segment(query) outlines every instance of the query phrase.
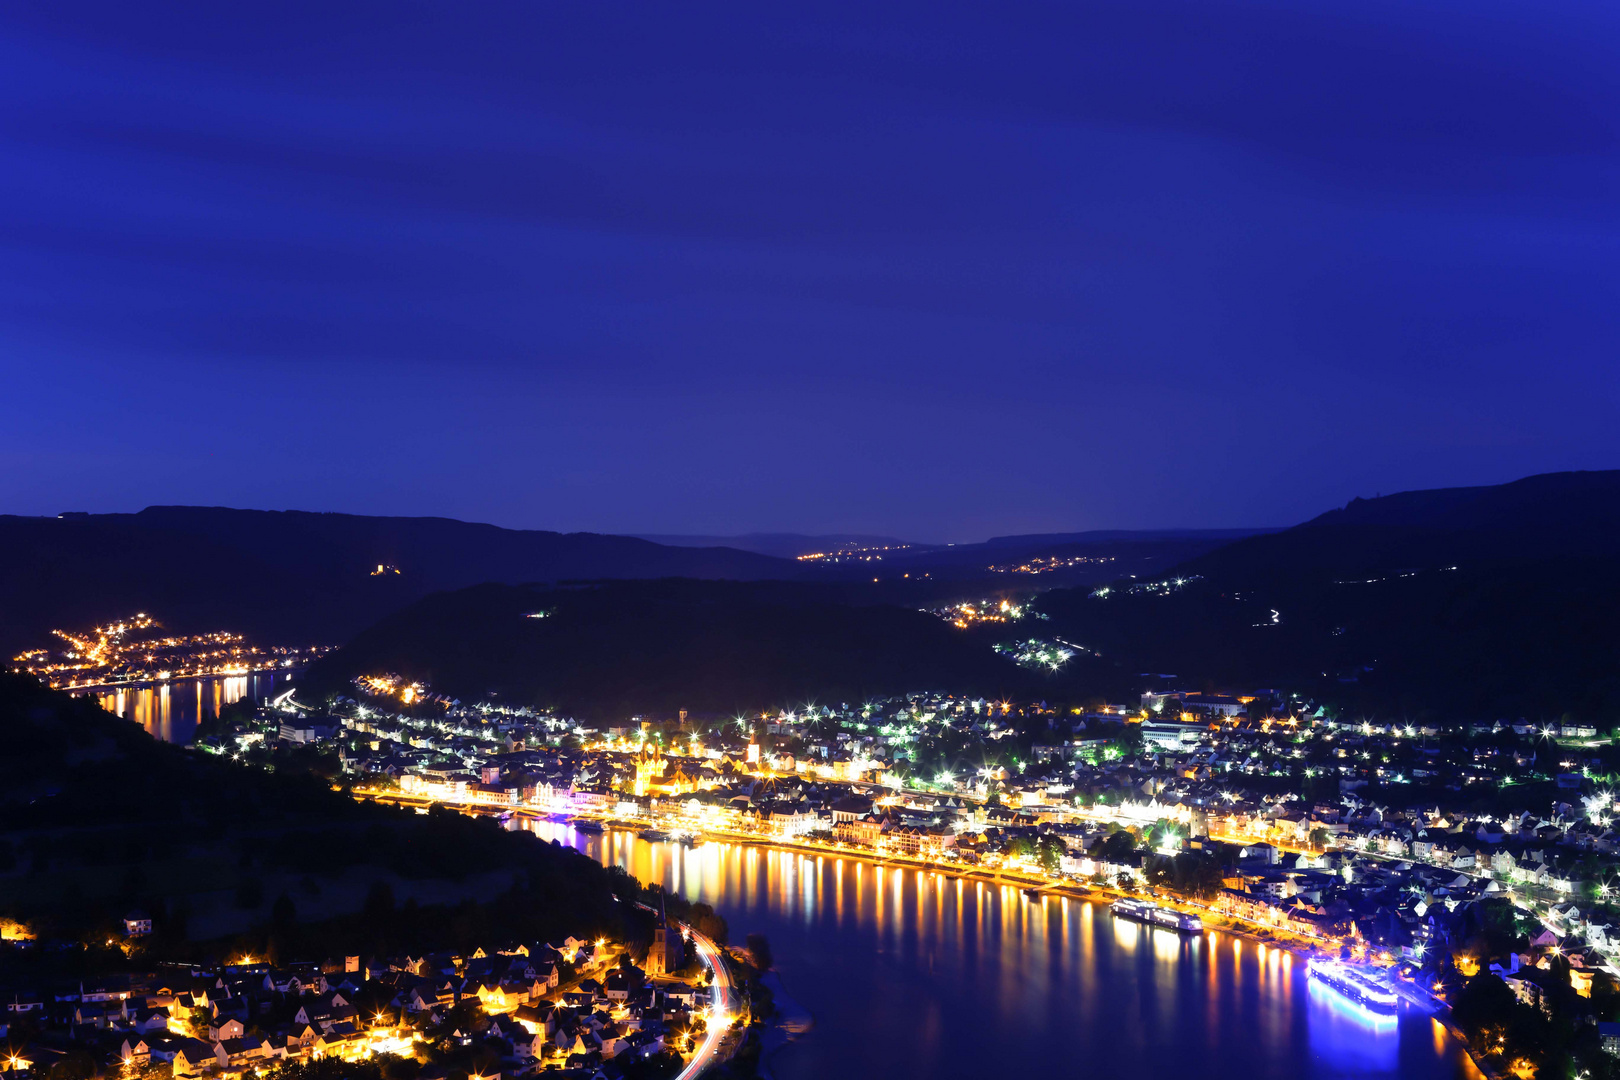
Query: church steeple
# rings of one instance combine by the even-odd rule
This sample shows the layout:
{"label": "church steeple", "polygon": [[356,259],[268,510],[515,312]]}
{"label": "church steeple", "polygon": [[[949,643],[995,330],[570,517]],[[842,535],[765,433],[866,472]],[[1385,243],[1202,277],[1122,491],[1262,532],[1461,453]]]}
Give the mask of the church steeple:
{"label": "church steeple", "polygon": [[681,933],[671,931],[667,918],[667,899],[661,895],[658,919],[655,929],[653,942],[647,957],[646,971],[649,976],[670,975],[680,968],[683,961]]}

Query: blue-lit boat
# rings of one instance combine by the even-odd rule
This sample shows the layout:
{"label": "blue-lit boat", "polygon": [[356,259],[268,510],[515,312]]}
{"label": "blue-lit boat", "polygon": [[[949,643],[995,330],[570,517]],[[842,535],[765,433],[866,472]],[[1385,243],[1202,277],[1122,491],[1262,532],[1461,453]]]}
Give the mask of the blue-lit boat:
{"label": "blue-lit boat", "polygon": [[604,826],[597,822],[588,819],[574,818],[569,821],[576,832],[589,833],[600,833],[604,832]]}
{"label": "blue-lit boat", "polygon": [[1342,996],[1371,1012],[1392,1015],[1397,1012],[1399,996],[1380,980],[1357,966],[1340,961],[1327,959],[1311,959],[1307,965],[1307,973],[1310,978],[1332,989]]}

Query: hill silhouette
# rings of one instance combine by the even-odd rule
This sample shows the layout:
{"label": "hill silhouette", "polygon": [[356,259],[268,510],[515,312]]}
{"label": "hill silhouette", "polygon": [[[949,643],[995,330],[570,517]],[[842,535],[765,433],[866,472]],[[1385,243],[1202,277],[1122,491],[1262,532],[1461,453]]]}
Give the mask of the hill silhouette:
{"label": "hill silhouette", "polygon": [[1539,475],[1499,486],[1410,492],[1353,502],[1287,531],[1245,539],[1185,562],[1164,576],[1189,582],[1165,591],[1122,580],[1103,598],[1086,589],[1054,590],[1039,601],[1059,631],[1145,671],[1174,672],[1188,685],[1284,684],[1365,711],[1458,719],[1572,715],[1610,724],[1620,721],[1620,631],[1608,615],[1620,596],[1620,471]]}
{"label": "hill silhouette", "polygon": [[1497,486],[1416,491],[1354,501],[1286,531],[1242,540],[1189,560],[1176,573],[1197,573],[1230,586],[1283,579],[1464,564],[1474,566],[1569,558],[1610,558],[1620,555],[1620,471],[1544,474]]}
{"label": "hill silhouette", "polygon": [[[614,900],[634,884],[579,853],[448,811],[422,815],[350,799],[320,770],[279,767],[273,772],[156,741],[137,725],[104,712],[94,701],[47,689],[31,677],[0,671],[0,872],[0,916],[24,922],[44,937],[85,940],[94,950],[118,935],[117,919],[132,906],[143,906],[157,918],[154,950],[169,958],[265,949],[267,933],[281,935],[284,956],[310,949],[449,947],[455,920],[495,938],[621,930],[625,907]],[[368,880],[412,897],[418,892],[462,905],[454,911],[432,905],[360,912]],[[328,921],[273,930],[265,921],[274,898],[282,891],[296,895],[299,908],[325,911]],[[121,962],[123,955],[112,949],[100,959]]]}
{"label": "hill silhouette", "polygon": [[285,643],[338,642],[387,613],[429,593],[489,581],[519,582],[678,576],[747,579],[788,576],[798,570],[793,562],[725,548],[675,548],[625,536],[512,530],[439,518],[399,518],[287,511],[277,512],[194,507],[152,507],[135,514],[75,515],[58,518],[0,517],[0,647],[8,654],[39,642],[51,628],[87,626],[140,611],[152,613],[173,629],[189,632],[229,629]]}
{"label": "hill silhouette", "polygon": [[352,691],[349,681],[360,674],[392,672],[429,684],[434,690],[469,700],[492,694],[516,704],[552,707],[572,715],[626,715],[647,711],[745,712],[812,701],[860,701],[866,697],[932,689],[991,695],[1018,693],[1035,685],[1033,677],[974,638],[921,611],[883,604],[834,603],[829,587],[794,583],[750,583],[665,580],[558,589],[489,584],[430,596],[370,628],[313,666],[301,681],[300,696]]}

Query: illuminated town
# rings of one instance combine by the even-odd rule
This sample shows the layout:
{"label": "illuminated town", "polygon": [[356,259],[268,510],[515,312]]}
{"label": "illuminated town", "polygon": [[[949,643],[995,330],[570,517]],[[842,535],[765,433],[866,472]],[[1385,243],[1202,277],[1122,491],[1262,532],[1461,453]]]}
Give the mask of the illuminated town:
{"label": "illuminated town", "polygon": [[1620,1080],[1620,63],[1620,3],[1178,1],[1020,4],[24,3],[0,5],[7,94],[0,296],[0,1080]]}
{"label": "illuminated town", "polygon": [[995,624],[1016,622],[1024,618],[1029,611],[1024,604],[1004,598],[960,602],[935,610],[934,614],[961,629],[980,624]]}
{"label": "illuminated town", "polygon": [[806,553],[796,556],[798,561],[807,563],[834,564],[853,562],[867,562],[882,561],[885,554],[913,550],[915,545],[905,544],[894,545],[855,545],[831,551]]}
{"label": "illuminated town", "polygon": [[[1376,1028],[1405,1008],[1444,1013],[1464,982],[1493,961],[1478,945],[1478,921],[1491,905],[1508,905],[1531,944],[1498,974],[1519,1001],[1540,1005],[1566,993],[1582,1001],[1620,965],[1620,925],[1609,902],[1620,872],[1620,814],[1612,794],[1617,744],[1591,725],[1490,721],[1459,730],[1338,718],[1316,703],[1262,688],[1224,694],[1162,688],[1126,702],[1060,710],[1047,704],[924,693],[727,717],[677,714],[588,723],[535,709],[457,700],[423,682],[384,672],[356,678],[351,693],[315,705],[292,693],[235,709],[200,736],[193,750],[251,767],[277,768],[290,754],[319,755],[356,799],[419,809],[442,805],[516,829],[552,827],[680,848],[760,847],[1013,889],[1023,903],[1090,902],[1162,934],[1253,941],[1310,957],[1309,977]],[[338,958],[321,964],[267,964],[245,956],[213,969],[164,970],[82,987],[70,1001],[72,1038],[99,1046],[124,1071],[236,1077],[295,1060],[432,1059],[471,1045],[496,1048],[503,1075],[598,1067],[654,1057],[692,1076],[737,1049],[731,954],[689,926],[660,923],[660,946],[638,961],[618,942],[494,942],[470,955]],[[1513,806],[1514,789],[1556,791],[1551,814]],[[130,632],[115,626],[73,647],[101,658]],[[1023,612],[997,601],[957,609],[1013,621]],[[1501,808],[1491,814],[1450,809],[1484,799]],[[1039,664],[1062,663],[1041,642],[1029,642]],[[27,926],[7,924],[6,938],[28,945]],[[144,932],[137,912],[125,928],[132,943]]]}
{"label": "illuminated town", "polygon": [[[1532,964],[1555,949],[1580,991],[1585,971],[1620,961],[1620,931],[1606,902],[1620,869],[1620,824],[1609,792],[1615,745],[1589,726],[1491,722],[1454,735],[1429,727],[1332,719],[1306,701],[1278,699],[1263,691],[1229,696],[1174,691],[1145,694],[1141,701],[1063,715],[1042,706],[927,694],[718,721],[636,718],[614,725],[583,725],[555,716],[442,700],[430,710],[399,711],[403,693],[420,702],[433,696],[379,677],[321,717],[289,701],[207,744],[212,752],[252,759],[274,742],[330,746],[361,797],[602,824],[655,840],[755,842],[937,868],[1078,896],[1145,896],[1225,925],[1395,964],[1413,987],[1433,942],[1461,949],[1471,906],[1483,900],[1504,898],[1543,928]],[[1564,793],[1551,816],[1522,810],[1470,817],[1426,802],[1399,809],[1357,795],[1370,782],[1399,786],[1438,782],[1460,802],[1519,785],[1550,784]]]}
{"label": "illuminated town", "polygon": [[[69,1041],[64,1047],[41,1041],[5,1061],[5,1071],[46,1073],[76,1050],[100,1048],[109,1071],[122,1076],[253,1076],[302,1061],[488,1061],[467,1071],[521,1075],[564,1068],[588,1068],[671,1054],[695,1072],[722,1050],[737,1018],[729,1014],[728,962],[714,944],[695,932],[660,923],[654,951],[638,966],[620,945],[569,938],[551,943],[517,943],[463,955],[448,953],[380,958],[338,957],[319,963],[271,963],[248,955],[216,967],[169,963],[139,974],[85,980],[47,996],[29,992],[13,994],[6,1001],[11,1025],[36,1030],[53,1015],[65,1021]],[[136,948],[151,926],[138,912],[125,921],[125,939]]]}
{"label": "illuminated town", "polygon": [[260,671],[298,670],[331,650],[332,646],[261,646],[248,642],[243,635],[223,631],[196,635],[167,635],[160,621],[145,612],[86,630],[53,630],[62,643],[51,647],[28,650],[12,658],[16,666],[56,688],[114,686],[199,677],[242,675]]}
{"label": "illuminated town", "polygon": [[1099,565],[1116,561],[1113,556],[1080,555],[1082,556],[1035,556],[1017,563],[994,565],[987,567],[990,571],[998,573],[1014,573],[1035,575],[1089,565]]}

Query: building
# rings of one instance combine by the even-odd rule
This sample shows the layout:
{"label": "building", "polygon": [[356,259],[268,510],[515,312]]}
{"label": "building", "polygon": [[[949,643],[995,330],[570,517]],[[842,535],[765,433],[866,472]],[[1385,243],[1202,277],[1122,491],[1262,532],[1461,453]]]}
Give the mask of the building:
{"label": "building", "polygon": [[654,939],[647,956],[644,968],[648,976],[663,976],[672,975],[681,968],[684,962],[683,941],[680,933],[669,926],[665,913],[661,907],[654,935]]}
{"label": "building", "polygon": [[1235,716],[1246,708],[1247,702],[1241,698],[1222,695],[1206,694],[1186,694],[1181,701],[1183,710],[1199,714],[1216,715],[1226,717]]}

